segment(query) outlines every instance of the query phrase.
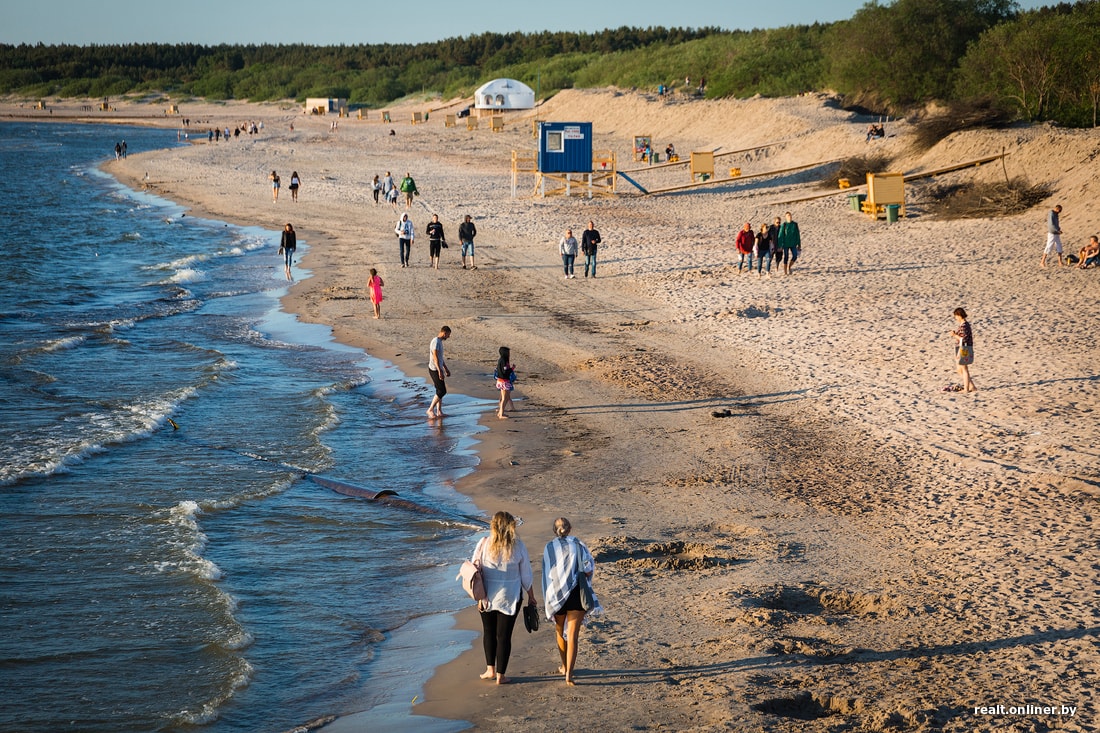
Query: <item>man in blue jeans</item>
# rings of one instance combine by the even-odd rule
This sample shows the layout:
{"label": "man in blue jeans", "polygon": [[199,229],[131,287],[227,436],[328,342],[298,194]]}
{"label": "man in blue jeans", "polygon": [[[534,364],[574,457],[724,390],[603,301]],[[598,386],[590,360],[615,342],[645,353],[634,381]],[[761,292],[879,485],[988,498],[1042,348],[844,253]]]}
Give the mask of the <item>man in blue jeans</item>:
{"label": "man in blue jeans", "polygon": [[410,260],[412,243],[415,237],[415,232],[413,224],[410,220],[407,213],[403,213],[400,220],[395,227],[395,234],[397,235],[399,243],[399,251],[402,268],[408,267]]}
{"label": "man in blue jeans", "polygon": [[599,231],[595,229],[593,221],[589,221],[587,229],[583,232],[582,237],[581,249],[585,256],[585,265],[584,276],[589,278],[589,270],[591,267],[591,277],[596,278],[596,271],[597,249],[602,240]]}
{"label": "man in blue jeans", "polygon": [[[459,237],[461,244],[461,252],[463,269],[467,269],[476,270],[477,268],[474,262],[474,238],[477,232],[476,227],[472,221],[470,215],[466,215],[463,222],[459,226]],[[469,267],[467,267],[467,257],[469,257]]]}

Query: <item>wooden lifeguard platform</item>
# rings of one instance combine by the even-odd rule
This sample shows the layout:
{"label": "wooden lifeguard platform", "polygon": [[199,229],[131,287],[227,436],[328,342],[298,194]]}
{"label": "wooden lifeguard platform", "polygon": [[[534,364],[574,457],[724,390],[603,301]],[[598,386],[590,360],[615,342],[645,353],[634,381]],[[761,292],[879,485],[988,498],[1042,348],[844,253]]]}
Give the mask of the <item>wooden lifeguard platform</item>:
{"label": "wooden lifeguard platform", "polygon": [[589,198],[613,196],[617,195],[616,183],[618,175],[615,151],[593,151],[592,172],[541,172],[538,167],[538,153],[534,151],[520,151],[512,150],[512,181],[511,192],[512,198],[517,198],[520,178],[531,174],[534,178],[531,196],[570,196],[577,195]]}

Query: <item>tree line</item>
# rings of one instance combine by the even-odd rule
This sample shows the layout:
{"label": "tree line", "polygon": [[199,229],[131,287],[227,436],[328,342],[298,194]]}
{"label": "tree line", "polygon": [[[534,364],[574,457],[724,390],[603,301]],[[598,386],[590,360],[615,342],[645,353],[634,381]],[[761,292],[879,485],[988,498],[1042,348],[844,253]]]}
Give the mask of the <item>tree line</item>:
{"label": "tree line", "polygon": [[897,115],[934,101],[984,104],[1018,120],[1051,120],[1070,126],[1096,126],[1100,101],[1100,1],[1082,0],[1022,12],[1013,0],[895,0],[887,5],[871,0],[846,21],[737,32],[712,28],[623,27],[596,32],[487,33],[420,44],[371,44],[338,46],[147,44],[105,45],[0,45],[0,93],[36,97],[111,97],[156,92],[180,96],[261,101],[340,96],[353,105],[379,107],[410,95],[469,96],[483,81],[502,76],[520,79],[546,97],[563,88],[615,86],[654,89],[663,84],[678,92],[712,97],[788,96],[810,91],[838,92],[849,105]]}

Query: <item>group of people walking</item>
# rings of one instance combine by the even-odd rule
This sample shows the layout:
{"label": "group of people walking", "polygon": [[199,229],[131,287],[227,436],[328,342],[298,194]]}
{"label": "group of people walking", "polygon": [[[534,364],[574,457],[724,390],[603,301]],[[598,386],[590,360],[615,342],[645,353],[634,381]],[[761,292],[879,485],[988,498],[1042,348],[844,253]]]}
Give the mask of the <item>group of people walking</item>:
{"label": "group of people walking", "polygon": [[[415,227],[408,213],[404,212],[395,226],[394,232],[398,239],[400,264],[402,268],[411,266],[412,245],[416,237]],[[443,249],[448,247],[445,230],[437,214],[433,214],[431,220],[425,230],[429,243],[429,265],[438,271]],[[470,215],[466,215],[458,228],[458,233],[461,244],[461,252],[462,268],[476,270],[474,242],[477,230]]]}
{"label": "group of people walking", "polygon": [[[518,520],[508,512],[499,511],[491,519],[489,537],[479,540],[470,561],[481,569],[486,597],[477,603],[483,627],[483,646],[486,668],[479,678],[506,685],[513,631],[526,595],[527,606],[538,607],[534,586],[534,575],[526,546],[517,535]],[[560,517],[553,522],[554,537],[545,546],[542,559],[541,585],[543,596],[542,613],[547,620],[554,622],[560,662],[558,670],[568,685],[574,685],[580,630],[588,615],[598,615],[603,612],[590,586],[596,563],[591,552],[583,542],[571,535],[572,528],[568,518]]]}
{"label": "group of people walking", "polygon": [[414,199],[420,194],[411,173],[407,172],[404,178],[397,184],[390,171],[386,171],[384,176],[375,175],[372,180],[371,187],[374,204],[379,204],[381,199],[390,204],[394,211],[398,211],[398,202],[402,195],[404,196],[406,210],[411,209]]}
{"label": "group of people walking", "polygon": [[746,268],[751,274],[755,261],[757,276],[770,275],[774,261],[777,273],[781,271],[785,275],[789,275],[800,254],[801,248],[800,230],[791,213],[787,211],[783,218],[775,217],[772,223],[763,222],[755,232],[750,221],[746,221],[736,236],[735,243],[738,255],[738,271],[740,275]]}
{"label": "group of people walking", "polygon": [[573,235],[573,229],[567,229],[558,244],[558,249],[563,265],[564,279],[575,279],[574,264],[579,253],[584,255],[584,277],[596,278],[596,269],[598,248],[602,240],[600,233],[595,227],[593,221],[589,221],[579,243]]}
{"label": "group of people walking", "polygon": [[[294,202],[298,202],[298,193],[301,186],[301,180],[297,171],[293,171],[290,178],[289,189]],[[281,187],[281,179],[276,170],[272,170],[269,176],[272,186],[273,203],[277,203]]]}

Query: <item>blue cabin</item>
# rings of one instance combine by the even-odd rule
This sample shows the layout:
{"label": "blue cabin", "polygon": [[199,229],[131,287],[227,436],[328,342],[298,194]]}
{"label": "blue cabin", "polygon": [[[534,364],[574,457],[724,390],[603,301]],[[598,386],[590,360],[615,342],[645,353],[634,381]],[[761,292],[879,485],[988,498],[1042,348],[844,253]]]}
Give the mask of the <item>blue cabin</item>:
{"label": "blue cabin", "polygon": [[591,173],[593,156],[592,123],[542,122],[539,127],[538,170],[542,173]]}

